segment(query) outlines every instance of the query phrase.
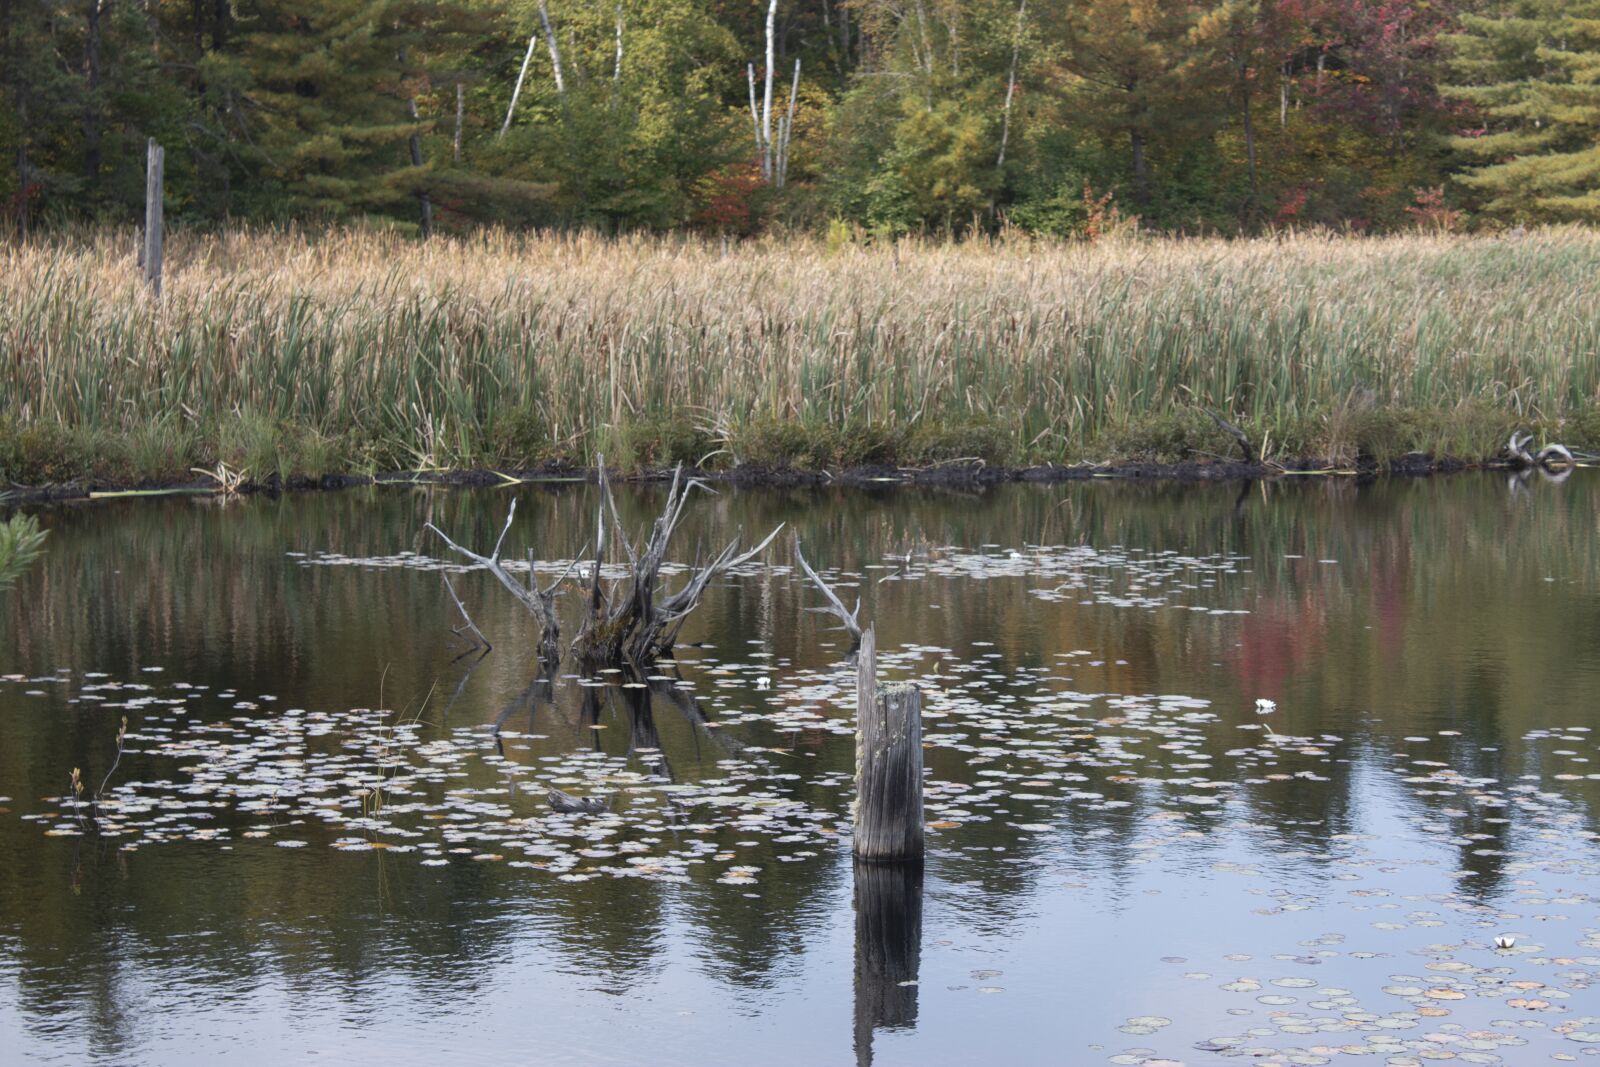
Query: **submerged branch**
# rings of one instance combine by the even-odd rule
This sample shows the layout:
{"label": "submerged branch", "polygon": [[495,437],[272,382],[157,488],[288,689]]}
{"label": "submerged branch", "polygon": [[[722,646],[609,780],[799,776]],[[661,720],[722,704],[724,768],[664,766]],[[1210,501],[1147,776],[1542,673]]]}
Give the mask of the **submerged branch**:
{"label": "submerged branch", "polygon": [[441,572],[441,578],[444,585],[458,609],[464,621],[464,627],[452,628],[452,633],[460,636],[463,629],[469,632],[486,654],[493,649],[493,645],[476,625],[454,588],[447,575]]}

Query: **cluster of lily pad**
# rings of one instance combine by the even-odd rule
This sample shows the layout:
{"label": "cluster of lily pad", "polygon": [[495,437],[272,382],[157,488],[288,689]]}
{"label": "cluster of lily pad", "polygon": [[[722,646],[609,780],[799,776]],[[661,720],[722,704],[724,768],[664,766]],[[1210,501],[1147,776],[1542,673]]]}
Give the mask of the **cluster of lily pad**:
{"label": "cluster of lily pad", "polygon": [[[880,634],[879,673],[918,683],[924,693],[925,807],[933,868],[958,878],[962,857],[1015,847],[1040,866],[1049,855],[1075,878],[1098,863],[1201,865],[1211,878],[1244,878],[1264,921],[1316,910],[1336,929],[1245,969],[1250,955],[1232,953],[1204,966],[1178,957],[1187,980],[1216,988],[1239,1028],[1168,1047],[1107,1050],[1110,1063],[1151,1065],[1220,1060],[1304,1064],[1375,1056],[1394,1066],[1448,1058],[1476,1064],[1515,1063],[1538,1037],[1559,1061],[1600,1046],[1600,1019],[1577,1010],[1600,981],[1600,918],[1587,891],[1600,874],[1600,840],[1573,785],[1594,779],[1595,734],[1582,723],[1527,732],[1515,773],[1488,763],[1452,729],[1387,740],[1396,751],[1380,760],[1337,731],[1267,730],[1261,717],[1277,705],[1248,693],[1231,703],[1178,693],[1118,692],[1105,688],[1116,650],[1062,647],[1037,663],[1020,663],[992,642],[893,644]],[[702,878],[755,891],[771,873],[752,853],[796,863],[834,855],[848,831],[855,676],[843,663],[796,666],[753,641],[745,648],[695,650],[673,676],[560,678],[550,708],[523,730],[480,725],[434,728],[384,709],[312,710],[151,676],[120,680],[68,673],[2,682],[130,719],[128,774],[97,795],[63,795],[31,818],[55,836],[97,833],[129,850],[180,840],[411,854],[421,866],[498,862],[570,881],[623,877],[670,883]],[[1218,589],[1250,567],[1246,557],[1062,546],[937,548],[830,575],[838,588],[900,582],[1020,581],[1040,601],[1070,600],[1120,610],[1186,610],[1224,616],[1248,611]],[[1366,786],[1393,797],[1404,840],[1298,822],[1292,801],[1347,780],[1358,758],[1389,773]],[[684,725],[716,753],[687,769],[627,734],[629,693],[647,696],[666,687],[704,712]],[[405,552],[385,559],[301,556],[301,564],[415,570],[462,568]],[[1298,971],[1341,958],[1384,973],[1364,988],[1326,983]],[[1154,1004],[1119,1027],[1128,1036],[1159,1040],[1187,1029]],[[1421,865],[1438,872],[1448,889],[1424,895],[1389,888],[1388,875]],[[611,801],[600,813],[555,812],[544,800],[550,788]],[[1571,914],[1592,922],[1557,951],[1543,931],[1569,929]],[[604,697],[587,720],[571,708],[586,689]],[[1489,869],[1503,886],[1493,900],[1472,882]],[[798,579],[785,568],[757,568],[770,577]],[[1299,877],[1312,864],[1326,877]]]}

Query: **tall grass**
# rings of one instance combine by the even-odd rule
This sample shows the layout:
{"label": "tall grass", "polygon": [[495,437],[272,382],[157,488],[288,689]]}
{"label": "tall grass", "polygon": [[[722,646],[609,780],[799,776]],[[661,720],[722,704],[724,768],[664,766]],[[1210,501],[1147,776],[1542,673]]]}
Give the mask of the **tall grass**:
{"label": "tall grass", "polygon": [[0,522],[0,592],[8,590],[28,567],[43,554],[47,532],[41,529],[36,518],[26,514],[18,514]]}
{"label": "tall grass", "polygon": [[[418,243],[378,233],[241,232],[170,240],[165,298],[155,303],[136,280],[130,232],[81,234],[0,249],[0,423],[140,435],[139,455],[185,440],[193,462],[259,424],[314,441],[360,441],[372,463],[461,466],[556,456],[581,459],[624,438],[629,425],[671,417],[697,424],[702,441],[737,457],[744,428],[794,423],[911,433],[922,427],[987,419],[1016,459],[1079,458],[1154,418],[1186,411],[1200,398],[1293,448],[1339,450],[1348,422],[1371,412],[1489,410],[1511,420],[1556,422],[1591,410],[1600,398],[1600,233],[1548,229],[1520,239],[1416,236],[1360,240],[1310,235],[1244,242],[1150,240],[1097,246],[1010,241],[829,247],[800,240],[722,249],[692,240],[501,234]],[[1409,447],[1492,448],[1487,427],[1482,442],[1447,439],[1472,422],[1443,417],[1407,431]],[[269,440],[257,462],[277,463]]]}

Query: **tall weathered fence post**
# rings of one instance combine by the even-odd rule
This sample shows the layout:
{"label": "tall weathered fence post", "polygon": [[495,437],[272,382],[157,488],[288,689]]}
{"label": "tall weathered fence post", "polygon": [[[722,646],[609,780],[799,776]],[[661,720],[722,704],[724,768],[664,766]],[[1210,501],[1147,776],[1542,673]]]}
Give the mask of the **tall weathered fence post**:
{"label": "tall weathered fence post", "polygon": [[913,684],[892,683],[879,688],[875,675],[875,632],[869,628],[863,635],[859,652],[857,686],[858,714],[856,782],[857,794],[853,839],[854,855],[860,861],[922,861],[924,846],[920,690]]}
{"label": "tall weathered fence post", "polygon": [[147,176],[144,237],[141,260],[144,279],[151,287],[154,294],[159,297],[161,288],[163,228],[164,149],[151,137],[147,146]]}

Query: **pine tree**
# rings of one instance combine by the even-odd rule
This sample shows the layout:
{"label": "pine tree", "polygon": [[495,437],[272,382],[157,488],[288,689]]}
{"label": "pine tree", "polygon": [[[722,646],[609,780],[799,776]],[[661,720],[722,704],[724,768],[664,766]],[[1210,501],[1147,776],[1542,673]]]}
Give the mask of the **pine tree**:
{"label": "pine tree", "polygon": [[[424,233],[431,230],[438,187],[472,185],[463,171],[440,172],[447,153],[426,151],[434,132],[433,114],[454,111],[454,79],[473,43],[492,32],[492,16],[464,4],[421,0],[257,0],[241,18],[243,37],[239,58],[247,120],[243,138],[256,146],[292,209],[335,218],[374,213],[415,214]],[[439,107],[434,98],[434,75],[443,69],[449,89],[449,108]]]}
{"label": "pine tree", "polygon": [[0,198],[13,227],[25,237],[40,208],[55,198],[77,193],[81,187],[81,170],[72,159],[78,140],[78,118],[83,113],[84,96],[80,81],[72,75],[74,14],[63,0],[0,0],[0,142],[9,165],[0,179]]}
{"label": "pine tree", "polygon": [[245,135],[260,149],[269,170],[295,209],[336,217],[395,207],[391,180],[410,163],[406,147],[413,129],[402,93],[412,69],[400,57],[417,42],[415,33],[398,23],[385,0],[320,0],[314,6],[289,0],[257,0],[242,18],[246,29],[240,58],[249,78],[245,105],[250,118]]}
{"label": "pine tree", "polygon": [[1486,161],[1459,178],[1462,184],[1487,195],[1484,211],[1510,217],[1600,220],[1600,0],[1517,0],[1498,15],[1464,15],[1463,32],[1447,38],[1453,53],[1451,65],[1459,84],[1447,88],[1448,94],[1474,106],[1487,122],[1483,132],[1454,138],[1451,144],[1470,157]]}
{"label": "pine tree", "polygon": [[1109,139],[1125,139],[1136,204],[1144,208],[1152,202],[1153,186],[1149,157],[1153,145],[1171,141],[1180,129],[1215,118],[1198,101],[1203,94],[1195,92],[1196,63],[1190,37],[1200,14],[1199,6],[1186,0],[1085,0],[1059,8],[1054,29],[1061,44],[1061,64],[1069,75],[1068,91],[1077,121]]}
{"label": "pine tree", "polygon": [[1287,20],[1280,5],[1273,0],[1220,0],[1198,19],[1191,38],[1202,60],[1216,64],[1218,77],[1238,117],[1244,142],[1249,193],[1248,210],[1252,214],[1259,209],[1260,186],[1254,110],[1258,101],[1271,90],[1280,72],[1285,42],[1289,39]]}

